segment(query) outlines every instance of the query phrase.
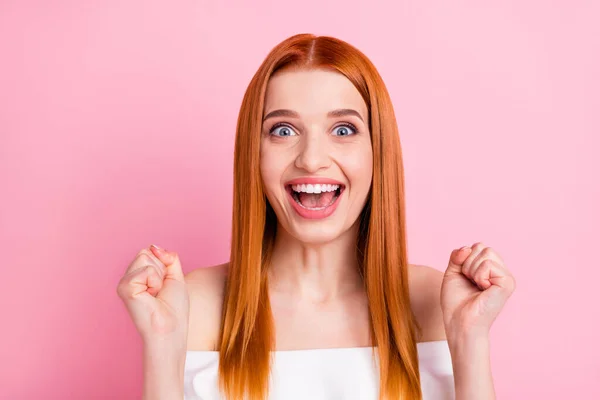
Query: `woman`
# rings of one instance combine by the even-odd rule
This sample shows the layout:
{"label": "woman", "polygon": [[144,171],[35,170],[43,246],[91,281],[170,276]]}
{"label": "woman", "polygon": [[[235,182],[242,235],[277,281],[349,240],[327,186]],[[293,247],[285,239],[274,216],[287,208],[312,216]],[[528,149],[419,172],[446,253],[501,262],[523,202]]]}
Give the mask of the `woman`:
{"label": "woman", "polygon": [[144,399],[216,399],[220,398],[323,399],[329,398],[386,399],[494,399],[489,356],[489,328],[516,285],[497,252],[481,243],[452,251],[445,274],[429,267],[407,264],[402,156],[394,113],[385,85],[371,62],[357,48],[335,38],[301,34],[285,40],[271,51],[250,83],[240,108],[235,145],[233,226],[230,263],[194,270],[184,276],[177,254],[152,246],[139,252],[117,287],[144,342]]}

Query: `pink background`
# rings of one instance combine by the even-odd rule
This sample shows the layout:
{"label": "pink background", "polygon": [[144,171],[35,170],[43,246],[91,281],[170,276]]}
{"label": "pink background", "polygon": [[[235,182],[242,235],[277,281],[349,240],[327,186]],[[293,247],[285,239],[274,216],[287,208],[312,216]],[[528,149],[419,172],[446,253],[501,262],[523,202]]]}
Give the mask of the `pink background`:
{"label": "pink background", "polygon": [[0,243],[2,276],[0,334],[0,399],[138,399],[141,392],[141,343],[115,290],[118,280],[137,251],[153,242],[180,253],[185,271],[227,261],[230,229],[234,130],[242,95],[252,75],[271,48],[291,34],[307,32],[337,36],[357,46],[371,58],[386,81],[396,108],[405,158],[410,256],[408,261],[445,269],[451,249],[481,241],[498,250],[517,279],[517,290],[492,329],[494,375],[499,399],[600,398],[600,337],[598,304],[600,199],[598,151],[600,147],[600,7],[598,1],[516,1],[494,2],[403,1],[374,6],[362,1],[252,1],[3,1],[0,5]]}

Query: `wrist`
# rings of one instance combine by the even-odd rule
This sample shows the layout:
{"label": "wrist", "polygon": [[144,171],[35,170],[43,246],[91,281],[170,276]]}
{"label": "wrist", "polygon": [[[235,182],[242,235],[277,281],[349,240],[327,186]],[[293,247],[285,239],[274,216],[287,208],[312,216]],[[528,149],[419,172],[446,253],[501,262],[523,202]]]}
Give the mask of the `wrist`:
{"label": "wrist", "polygon": [[448,343],[451,355],[455,388],[456,399],[465,400],[478,399],[495,399],[495,395],[491,367],[489,335],[485,332],[469,331],[448,331]]}
{"label": "wrist", "polygon": [[187,339],[188,335],[187,330],[180,330],[166,334],[160,334],[154,333],[146,334],[142,334],[141,337],[144,348],[153,349],[170,349],[180,347],[185,347],[187,344]]}
{"label": "wrist", "polygon": [[450,346],[463,346],[467,344],[483,344],[487,342],[489,343],[489,330],[484,329],[472,328],[455,328],[446,326],[445,331],[448,342]]}
{"label": "wrist", "polygon": [[185,358],[187,347],[187,341],[180,338],[152,338],[152,339],[143,339],[143,350],[145,354],[150,354],[156,357],[159,356],[174,360]]}
{"label": "wrist", "polygon": [[483,359],[489,360],[490,354],[490,340],[488,335],[482,335],[458,334],[448,338],[449,348],[454,361],[468,360],[467,362],[476,359],[482,360]]}

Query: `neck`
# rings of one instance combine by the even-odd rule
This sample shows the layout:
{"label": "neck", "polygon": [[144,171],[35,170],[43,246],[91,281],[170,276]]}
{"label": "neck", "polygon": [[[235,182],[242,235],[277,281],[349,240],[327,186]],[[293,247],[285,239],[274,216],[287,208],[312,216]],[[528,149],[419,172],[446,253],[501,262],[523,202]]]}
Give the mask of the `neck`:
{"label": "neck", "polygon": [[358,223],[334,240],[324,243],[304,243],[289,234],[282,226],[278,226],[269,271],[269,286],[270,290],[300,299],[316,303],[322,303],[337,299],[360,290],[364,287],[358,268],[358,263],[356,257],[356,244],[358,232]]}

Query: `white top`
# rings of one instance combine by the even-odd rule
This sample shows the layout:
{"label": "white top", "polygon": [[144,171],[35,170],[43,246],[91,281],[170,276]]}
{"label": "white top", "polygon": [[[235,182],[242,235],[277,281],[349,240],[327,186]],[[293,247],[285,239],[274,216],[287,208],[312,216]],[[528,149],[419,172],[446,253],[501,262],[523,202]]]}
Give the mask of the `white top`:
{"label": "white top", "polygon": [[[379,382],[378,356],[375,351],[375,365],[373,361],[373,347],[352,347],[342,348],[295,350],[280,350],[271,352],[274,357],[270,379],[269,400],[320,400],[343,399],[378,400]],[[417,343],[421,385],[423,400],[454,400],[454,385],[451,359],[447,340]],[[188,351],[186,355],[184,378],[184,400],[222,400],[218,387],[218,371],[219,353],[215,351]]]}

